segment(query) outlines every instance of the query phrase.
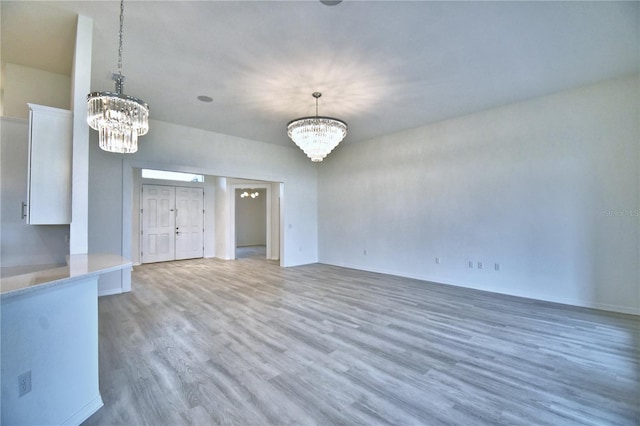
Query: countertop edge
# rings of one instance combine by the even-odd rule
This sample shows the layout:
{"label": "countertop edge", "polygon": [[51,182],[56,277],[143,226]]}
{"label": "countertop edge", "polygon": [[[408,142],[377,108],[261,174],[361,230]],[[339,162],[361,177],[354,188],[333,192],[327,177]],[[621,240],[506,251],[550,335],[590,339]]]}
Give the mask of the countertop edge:
{"label": "countertop edge", "polygon": [[[94,255],[72,255],[68,257],[68,266],[62,268],[67,270],[67,276],[58,277],[35,284],[24,284],[17,288],[5,291],[0,288],[0,301],[3,303],[11,299],[21,296],[52,289],[66,284],[104,274],[130,268],[134,265],[131,261],[116,255],[104,255],[96,254]],[[43,276],[59,268],[54,268],[34,273],[18,275],[13,277],[3,278],[0,283],[14,283],[20,280],[29,281],[39,276]],[[103,264],[94,268],[90,264],[91,261],[97,261]],[[80,269],[84,268],[85,270],[77,271],[78,266],[73,261],[81,261]]]}

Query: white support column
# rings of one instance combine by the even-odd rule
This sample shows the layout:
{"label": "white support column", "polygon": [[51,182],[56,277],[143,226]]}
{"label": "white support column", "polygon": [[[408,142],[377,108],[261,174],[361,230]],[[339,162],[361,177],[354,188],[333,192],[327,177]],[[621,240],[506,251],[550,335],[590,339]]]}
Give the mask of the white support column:
{"label": "white support column", "polygon": [[93,20],[79,14],[77,21],[76,41],[72,77],[73,144],[72,163],[72,218],[70,228],[70,254],[83,254],[88,252],[88,191],[89,169],[89,128],[86,120],[87,114],[87,105],[86,96],[90,92]]}

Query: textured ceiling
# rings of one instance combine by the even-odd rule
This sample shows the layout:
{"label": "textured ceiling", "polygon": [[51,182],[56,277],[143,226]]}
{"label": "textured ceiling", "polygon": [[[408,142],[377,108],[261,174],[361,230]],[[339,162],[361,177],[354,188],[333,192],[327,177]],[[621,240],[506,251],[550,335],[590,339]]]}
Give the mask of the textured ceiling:
{"label": "textured ceiling", "polygon": [[[348,122],[349,133],[344,143],[356,143],[370,138],[639,71],[639,2],[478,2],[360,1],[346,0],[336,6],[326,6],[317,1],[129,1],[125,3],[124,72],[126,76],[125,93],[145,100],[151,106],[151,118],[272,143],[291,144],[286,135],[286,124],[292,119],[316,113],[311,92],[321,91],[320,114],[334,116]],[[34,2],[2,2],[2,61],[70,74],[75,14],[83,14],[94,19],[92,91],[113,90],[110,74],[116,70],[119,2],[110,1]],[[196,100],[199,95],[211,96],[214,102],[204,103]]]}

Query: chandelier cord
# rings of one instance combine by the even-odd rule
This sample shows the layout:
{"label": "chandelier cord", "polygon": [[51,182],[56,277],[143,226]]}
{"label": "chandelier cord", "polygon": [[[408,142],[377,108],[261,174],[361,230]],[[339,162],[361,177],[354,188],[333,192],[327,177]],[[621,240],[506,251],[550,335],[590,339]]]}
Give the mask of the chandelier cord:
{"label": "chandelier cord", "polygon": [[311,95],[315,98],[316,102],[316,117],[318,117],[319,116],[318,111],[318,102],[319,98],[323,95],[319,92],[315,92]]}
{"label": "chandelier cord", "polygon": [[122,94],[123,90],[122,62],[123,42],[123,34],[124,12],[124,0],[121,0],[120,7],[119,35],[118,60],[118,74],[116,78],[116,87],[117,93]]}

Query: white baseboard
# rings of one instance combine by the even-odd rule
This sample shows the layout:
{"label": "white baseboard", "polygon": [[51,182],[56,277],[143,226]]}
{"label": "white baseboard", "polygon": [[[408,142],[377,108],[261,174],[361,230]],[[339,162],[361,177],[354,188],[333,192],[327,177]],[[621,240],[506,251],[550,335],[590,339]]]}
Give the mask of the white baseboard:
{"label": "white baseboard", "polygon": [[341,267],[365,271],[403,277],[441,284],[490,292],[495,293],[536,300],[573,306],[602,310],[619,313],[636,315],[640,315],[640,308],[617,305],[606,304],[592,301],[551,297],[537,297],[519,292],[505,292],[500,289],[490,288],[466,282],[457,282],[437,277],[433,277],[402,273],[397,271],[387,270],[379,268],[373,268],[339,262],[319,262],[324,264]]}
{"label": "white baseboard", "polygon": [[89,402],[61,424],[65,425],[79,425],[82,423],[101,408],[104,405],[100,393],[93,397]]}
{"label": "white baseboard", "polygon": [[98,297],[107,296],[111,295],[120,294],[124,293],[121,288],[118,288],[116,289],[99,290],[98,293]]}

